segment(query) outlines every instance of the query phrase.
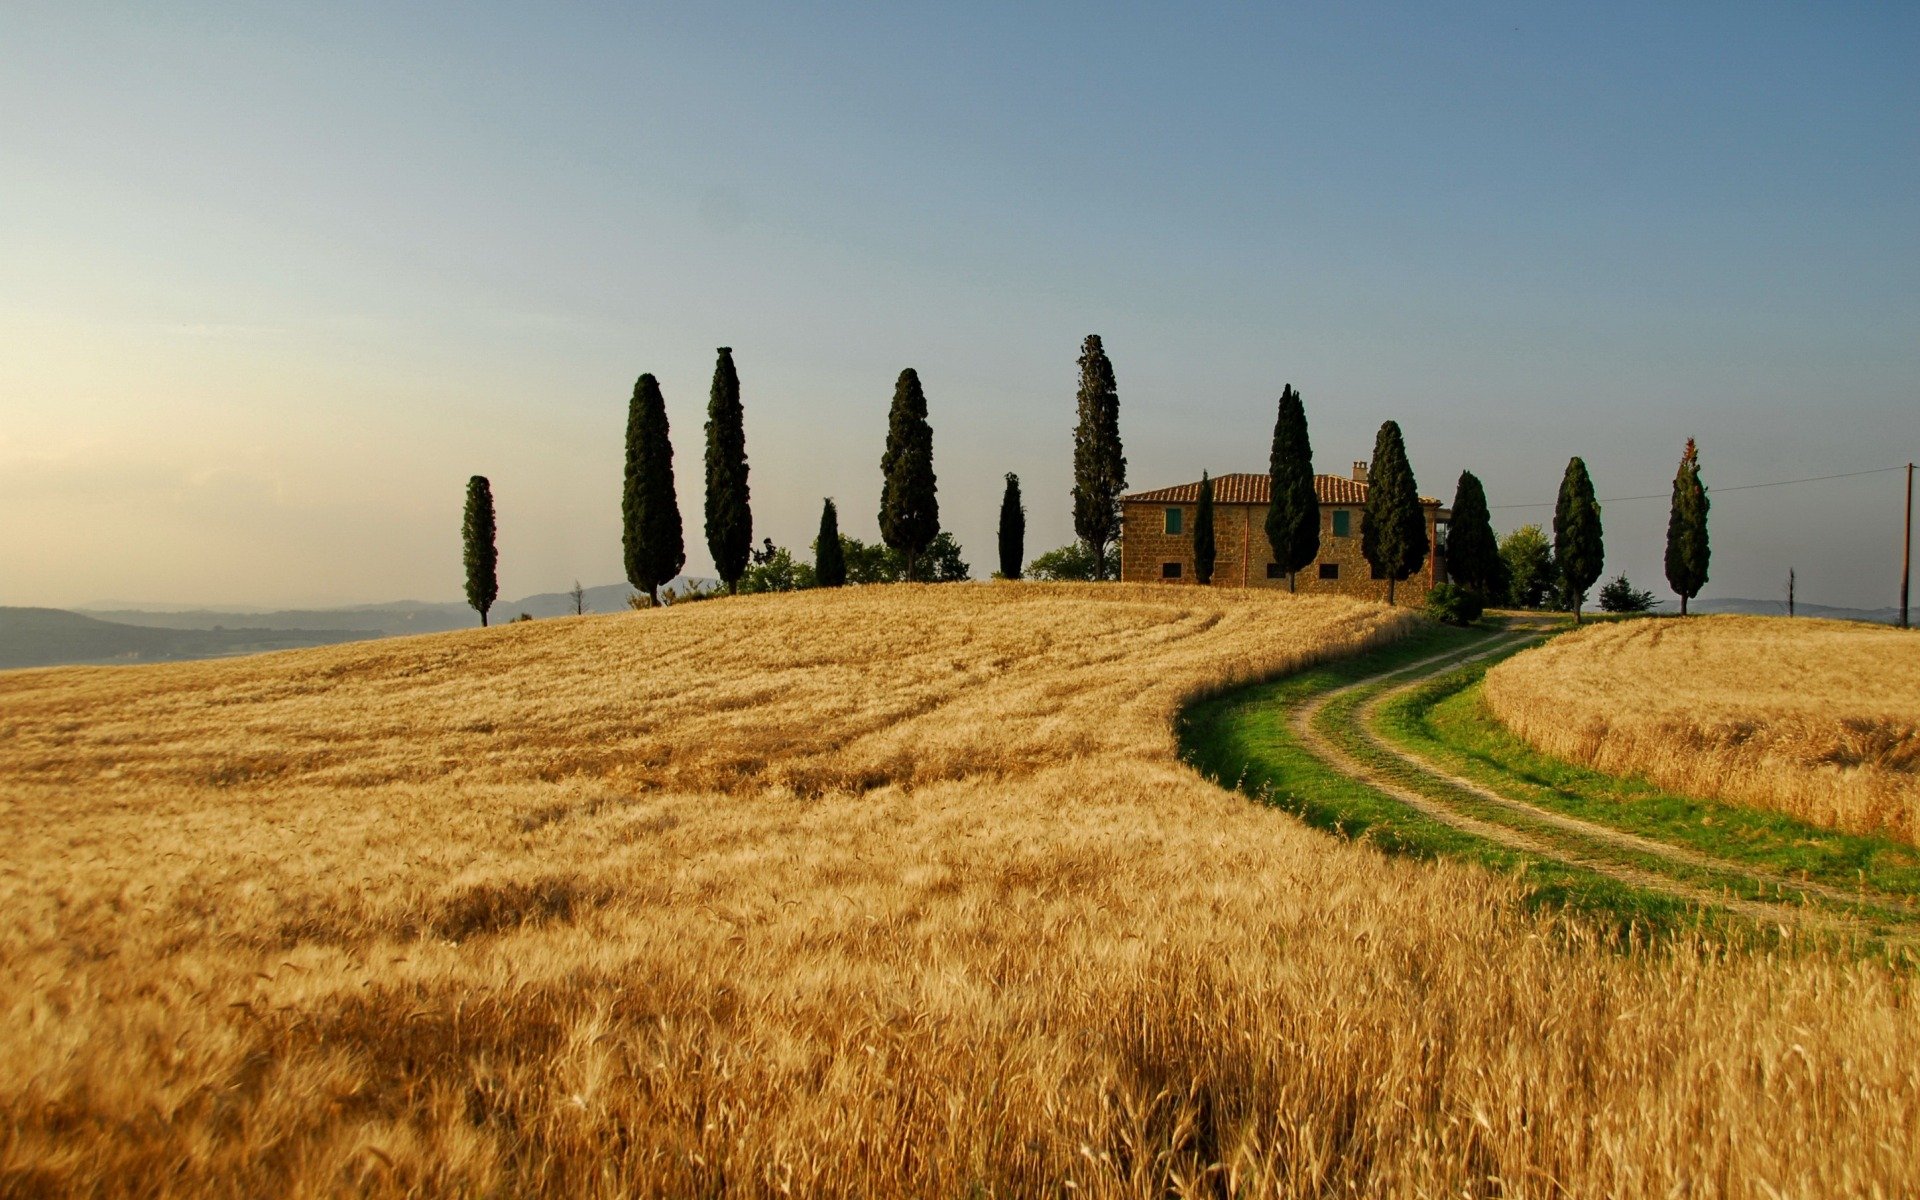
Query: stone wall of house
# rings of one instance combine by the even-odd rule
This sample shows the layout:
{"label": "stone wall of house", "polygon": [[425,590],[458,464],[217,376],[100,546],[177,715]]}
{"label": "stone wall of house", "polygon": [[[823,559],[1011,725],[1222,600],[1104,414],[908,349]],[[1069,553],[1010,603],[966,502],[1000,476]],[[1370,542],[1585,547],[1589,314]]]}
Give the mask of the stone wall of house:
{"label": "stone wall of house", "polygon": [[[1122,578],[1130,582],[1194,583],[1192,534],[1196,505],[1131,502],[1123,505]],[[1385,602],[1387,581],[1374,579],[1360,548],[1361,509],[1357,506],[1321,506],[1321,546],[1315,563],[1296,574],[1295,587],[1299,593],[1341,594]],[[1215,505],[1215,565],[1213,585],[1287,588],[1286,576],[1269,577],[1274,561],[1264,528],[1265,505],[1219,504]],[[1426,510],[1430,554],[1422,569],[1396,587],[1396,602],[1401,605],[1421,605],[1429,589],[1446,579],[1443,558],[1434,552],[1436,508]],[[1165,513],[1170,509],[1180,509],[1180,533],[1166,533]],[[1348,513],[1348,535],[1335,536],[1335,512],[1342,509]],[[1168,576],[1166,564],[1177,564],[1178,575]],[[1331,567],[1333,578],[1323,575]]]}

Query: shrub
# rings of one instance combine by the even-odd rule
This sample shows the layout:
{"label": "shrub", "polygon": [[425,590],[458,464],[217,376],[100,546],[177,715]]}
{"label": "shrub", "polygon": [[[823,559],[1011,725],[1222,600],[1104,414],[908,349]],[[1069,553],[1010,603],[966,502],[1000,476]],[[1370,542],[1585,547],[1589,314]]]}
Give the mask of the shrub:
{"label": "shrub", "polygon": [[1655,607],[1656,601],[1653,592],[1636,590],[1623,573],[1603,585],[1598,597],[1600,609],[1610,613],[1642,613],[1650,611]]}
{"label": "shrub", "polygon": [[1479,619],[1484,611],[1481,597],[1473,590],[1451,583],[1443,583],[1432,589],[1426,598],[1426,612],[1430,617],[1447,624],[1464,627]]}
{"label": "shrub", "polygon": [[1038,556],[1027,567],[1027,575],[1033,579],[1045,581],[1090,581],[1101,578],[1119,578],[1119,546],[1109,546],[1106,551],[1104,569],[1096,574],[1096,560],[1085,542],[1075,542]]}

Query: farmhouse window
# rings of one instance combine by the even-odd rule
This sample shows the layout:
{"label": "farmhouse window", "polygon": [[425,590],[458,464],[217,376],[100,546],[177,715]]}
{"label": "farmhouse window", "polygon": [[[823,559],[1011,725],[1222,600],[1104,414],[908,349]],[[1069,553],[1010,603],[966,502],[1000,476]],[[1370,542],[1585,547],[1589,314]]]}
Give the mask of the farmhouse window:
{"label": "farmhouse window", "polygon": [[1339,576],[1339,564],[1330,562],[1319,563],[1318,573],[1321,580],[1336,580]]}
{"label": "farmhouse window", "polygon": [[1351,511],[1344,509],[1336,509],[1332,515],[1332,531],[1334,536],[1341,537],[1351,536]]}
{"label": "farmhouse window", "polygon": [[1176,561],[1162,563],[1162,579],[1177,579],[1182,577],[1182,564]]}
{"label": "farmhouse window", "polygon": [[1280,565],[1276,562],[1271,562],[1266,564],[1265,573],[1266,578],[1270,580],[1281,579],[1285,577],[1285,573],[1281,570]]}
{"label": "farmhouse window", "polygon": [[1181,509],[1169,507],[1165,511],[1165,517],[1164,532],[1169,535],[1178,535],[1182,533],[1182,522],[1183,514]]}

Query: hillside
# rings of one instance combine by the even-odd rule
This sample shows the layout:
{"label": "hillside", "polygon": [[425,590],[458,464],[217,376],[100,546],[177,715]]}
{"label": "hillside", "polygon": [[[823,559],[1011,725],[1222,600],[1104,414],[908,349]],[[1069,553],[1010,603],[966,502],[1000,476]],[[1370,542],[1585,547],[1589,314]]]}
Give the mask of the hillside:
{"label": "hillside", "polygon": [[0,607],[0,669],[79,663],[178,661],[338,643],[356,635],[334,631],[266,626],[243,629],[160,629],[110,622],[59,609]]}
{"label": "hillside", "polygon": [[1906,977],[1882,965],[1792,954],[1750,958],[1682,945],[1631,954],[1580,925],[1527,914],[1514,883],[1474,868],[1385,857],[1208,784],[1177,760],[1171,722],[1184,697],[1381,644],[1415,618],[1357,602],[1232,589],[999,584],[877,587],[760,597],[152,669],[74,668],[0,676],[0,1075],[0,1192],[53,1195],[1152,1195],[1212,1192],[1370,1196],[1510,1193],[1665,1197],[1707,1179],[1727,1195],[1811,1195],[1920,1187],[1908,1136],[1920,1120],[1920,1017]]}
{"label": "hillside", "polygon": [[1641,620],[1594,625],[1527,652],[1489,672],[1484,690],[1489,709],[1518,734],[1547,752],[1610,772],[1644,775],[1671,789],[1780,810],[1813,824],[1855,832],[1884,832],[1910,842],[1920,839],[1920,636],[1853,622],[1733,616]]}

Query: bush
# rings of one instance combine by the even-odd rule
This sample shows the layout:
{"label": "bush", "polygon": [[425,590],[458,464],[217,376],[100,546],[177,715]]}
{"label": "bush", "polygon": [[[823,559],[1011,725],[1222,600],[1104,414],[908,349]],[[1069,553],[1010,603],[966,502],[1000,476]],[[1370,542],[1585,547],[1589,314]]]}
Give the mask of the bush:
{"label": "bush", "polygon": [[1478,620],[1483,612],[1483,603],[1479,595],[1471,590],[1452,583],[1443,583],[1432,589],[1426,598],[1426,611],[1429,616],[1446,624],[1465,627]]}
{"label": "bush", "polygon": [[1613,613],[1642,613],[1650,611],[1655,607],[1656,601],[1653,592],[1634,589],[1627,577],[1623,573],[1604,585],[1599,594],[1599,605],[1602,611]]}
{"label": "bush", "polygon": [[[1091,581],[1096,579],[1094,556],[1084,542],[1075,542],[1038,556],[1028,565],[1026,573],[1029,578],[1045,581]],[[1104,578],[1118,579],[1121,560],[1118,546],[1109,546],[1105,555]]]}
{"label": "bush", "polygon": [[750,562],[744,571],[738,585],[738,591],[744,594],[801,590],[814,587],[816,583],[814,567],[811,563],[796,560],[786,548],[774,546],[770,538],[763,541],[763,548],[750,551]]}

